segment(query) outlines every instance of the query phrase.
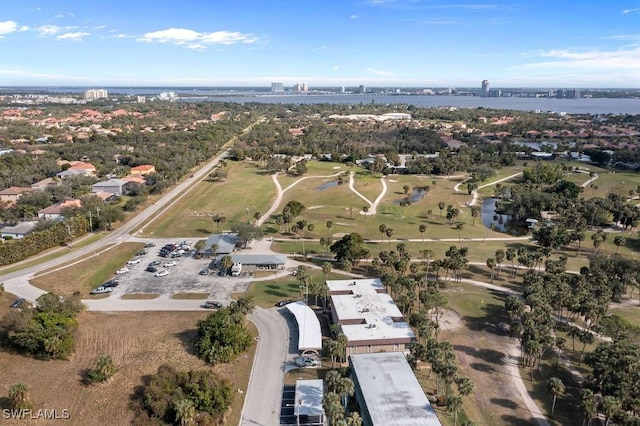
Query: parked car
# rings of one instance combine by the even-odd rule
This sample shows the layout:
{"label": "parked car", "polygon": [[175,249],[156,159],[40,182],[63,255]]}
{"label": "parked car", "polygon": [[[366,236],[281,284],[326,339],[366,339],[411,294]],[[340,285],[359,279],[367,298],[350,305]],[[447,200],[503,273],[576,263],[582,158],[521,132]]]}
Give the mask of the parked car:
{"label": "parked car", "polygon": [[202,269],[199,271],[199,275],[208,275],[209,272],[208,269],[204,268],[206,269]]}
{"label": "parked car", "polygon": [[169,275],[169,272],[167,270],[163,270],[158,272],[153,276],[158,277],[163,277]]}
{"label": "parked car", "polygon": [[151,248],[156,246],[156,244],[152,242],[148,243],[144,246],[147,248]]}
{"label": "parked car", "polygon": [[126,263],[129,265],[135,265],[141,263],[141,260],[139,259],[133,259],[129,261]]}
{"label": "parked car", "polygon": [[181,257],[183,253],[182,253],[179,251],[175,251],[170,254],[171,259],[172,258],[176,258]]}
{"label": "parked car", "polygon": [[156,268],[152,266],[148,266],[145,270],[145,271],[153,273],[157,272],[157,268]]}
{"label": "parked car", "polygon": [[147,265],[150,266],[156,266],[161,264],[161,261],[157,260],[155,260],[151,262]]}
{"label": "parked car", "polygon": [[177,262],[175,261],[169,261],[171,262],[164,263],[163,266],[165,268],[167,268],[172,267],[177,265]]}
{"label": "parked car", "polygon": [[215,301],[207,301],[203,306],[204,308],[209,309],[218,309],[223,307],[223,304],[219,302]]}
{"label": "parked car", "polygon": [[136,254],[136,256],[140,256],[147,255],[148,253],[148,251],[143,249],[143,250],[138,251]]}
{"label": "parked car", "polygon": [[117,287],[119,284],[119,280],[115,279],[111,279],[103,284],[102,285],[101,287],[109,288],[110,287]]}
{"label": "parked car", "polygon": [[126,267],[124,267],[119,269],[115,272],[117,275],[124,274],[125,274],[129,272],[129,269]]}
{"label": "parked car", "polygon": [[100,286],[91,291],[90,294],[95,295],[100,294],[104,294],[111,293],[113,290],[113,288]]}
{"label": "parked car", "polygon": [[10,306],[12,308],[20,308],[26,301],[24,298],[20,297],[21,298],[17,298]]}
{"label": "parked car", "polygon": [[288,304],[294,302],[290,300],[281,300],[274,305],[277,307],[283,307]]}
{"label": "parked car", "polygon": [[313,367],[318,365],[319,363],[317,359],[309,356],[302,356],[297,358],[295,362],[298,367]]}

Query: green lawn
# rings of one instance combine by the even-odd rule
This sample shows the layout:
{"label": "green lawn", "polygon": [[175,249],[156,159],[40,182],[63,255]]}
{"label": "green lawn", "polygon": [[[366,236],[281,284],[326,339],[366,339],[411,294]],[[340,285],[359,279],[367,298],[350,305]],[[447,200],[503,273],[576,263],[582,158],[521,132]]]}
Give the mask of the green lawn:
{"label": "green lawn", "polygon": [[249,219],[253,220],[254,212],[266,212],[275,199],[276,189],[269,175],[264,173],[251,163],[229,161],[227,167],[228,175],[225,181],[220,182],[202,181],[185,197],[146,228],[145,235],[149,236],[174,237],[204,237],[218,230],[211,219],[210,214],[223,214],[226,218],[226,222],[222,227],[227,230],[234,223],[247,221],[247,208],[249,208]]}

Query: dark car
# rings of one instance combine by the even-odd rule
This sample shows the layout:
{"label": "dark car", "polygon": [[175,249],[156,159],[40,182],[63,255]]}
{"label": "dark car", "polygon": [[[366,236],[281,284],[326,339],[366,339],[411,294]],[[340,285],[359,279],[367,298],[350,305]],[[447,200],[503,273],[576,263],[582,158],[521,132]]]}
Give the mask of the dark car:
{"label": "dark car", "polygon": [[9,306],[12,308],[19,308],[27,301],[23,298],[21,297],[17,299]]}
{"label": "dark car", "polygon": [[148,254],[148,251],[143,249],[143,250],[138,251],[136,254],[136,256],[142,256]]}
{"label": "dark car", "polygon": [[281,300],[274,305],[277,307],[283,307],[288,304],[294,302],[290,300]]}
{"label": "dark car", "polygon": [[203,306],[204,308],[209,309],[218,309],[223,307],[222,303],[215,301],[207,301]]}
{"label": "dark car", "polygon": [[152,243],[148,243],[144,246],[147,248],[155,247],[156,245],[155,243],[151,242]]}
{"label": "dark car", "polygon": [[157,268],[156,268],[152,266],[148,266],[145,270],[145,271],[153,273],[157,272]]}
{"label": "dark car", "polygon": [[208,271],[209,273],[208,269],[204,268],[206,269],[202,269],[199,271],[199,275],[208,275]]}
{"label": "dark car", "polygon": [[115,279],[112,279],[102,284],[102,287],[106,288],[113,287],[117,287],[119,284],[119,280]]}
{"label": "dark car", "polygon": [[153,261],[148,264],[149,267],[156,266],[161,264],[161,261],[157,260],[155,260]]}

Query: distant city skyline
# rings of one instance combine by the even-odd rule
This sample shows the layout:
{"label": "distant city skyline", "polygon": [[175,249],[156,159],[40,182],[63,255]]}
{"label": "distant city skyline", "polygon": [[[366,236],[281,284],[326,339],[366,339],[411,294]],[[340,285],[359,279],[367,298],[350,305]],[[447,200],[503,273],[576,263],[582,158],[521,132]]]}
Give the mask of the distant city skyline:
{"label": "distant city skyline", "polygon": [[494,88],[640,88],[640,4],[627,1],[585,2],[574,0],[511,3],[505,0],[453,3],[442,0],[333,0],[309,2],[239,0],[235,2],[146,0],[130,1],[124,9],[120,3],[70,0],[4,0],[0,13],[0,86],[151,86],[270,87],[272,82],[282,82],[286,88],[305,83],[310,91],[315,87],[477,87],[487,79]]}

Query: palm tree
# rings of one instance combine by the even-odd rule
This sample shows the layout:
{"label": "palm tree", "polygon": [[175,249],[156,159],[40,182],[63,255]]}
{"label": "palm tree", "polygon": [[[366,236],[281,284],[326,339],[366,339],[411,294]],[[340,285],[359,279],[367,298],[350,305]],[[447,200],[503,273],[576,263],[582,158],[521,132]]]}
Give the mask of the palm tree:
{"label": "palm tree", "polygon": [[193,402],[189,399],[185,397],[181,399],[174,403],[174,409],[176,413],[176,421],[179,421],[180,425],[183,426],[194,424],[193,423],[196,413],[196,408]]}
{"label": "palm tree", "polygon": [[9,397],[11,408],[19,410],[28,409],[32,406],[29,400],[29,391],[27,386],[23,383],[17,383],[12,385],[9,390]]}
{"label": "palm tree", "polygon": [[479,218],[481,210],[479,206],[471,206],[470,210],[472,218],[472,226],[475,226],[475,222],[478,216]]}
{"label": "palm tree", "polygon": [[621,402],[616,397],[609,395],[603,397],[601,405],[602,411],[605,416],[605,426],[608,426],[610,419],[620,411],[621,407]]}
{"label": "palm tree", "polygon": [[489,258],[486,260],[486,264],[489,269],[490,269],[491,275],[491,282],[493,282],[494,276],[494,271],[496,264],[496,262],[494,258]]}
{"label": "palm tree", "polygon": [[583,389],[582,392],[581,406],[581,410],[583,415],[583,425],[587,426],[591,424],[591,420],[597,415],[597,405],[596,401],[595,396],[591,390],[587,389]]}
{"label": "palm tree", "polygon": [[323,401],[323,405],[328,418],[329,418],[329,425],[336,425],[338,421],[344,418],[344,409],[340,401],[340,397],[337,393],[329,392],[324,395]]}
{"label": "palm tree", "polygon": [[420,233],[422,234],[422,242],[424,242],[424,233],[425,233],[427,229],[427,225],[425,224],[420,224],[418,228]]}
{"label": "palm tree", "polygon": [[331,231],[331,229],[333,226],[333,221],[329,220],[326,221],[326,226],[329,231]]}
{"label": "palm tree", "polygon": [[362,418],[358,412],[354,411],[347,416],[346,421],[347,426],[362,426],[363,422]]}
{"label": "palm tree", "polygon": [[394,230],[391,228],[386,228],[385,233],[387,235],[389,244],[390,244],[390,239],[392,235],[393,237]]}
{"label": "palm tree", "polygon": [[259,221],[261,218],[261,212],[255,212],[253,216],[253,217],[255,221],[256,226],[258,225]]}
{"label": "palm tree", "polygon": [[369,211],[369,206],[365,205],[364,207],[363,205],[362,211],[364,212],[364,216],[363,214],[365,221],[366,219],[366,217]]}
{"label": "palm tree", "polygon": [[456,228],[459,232],[459,243],[461,243],[461,231],[462,231],[464,227],[464,223],[457,223],[456,226]]}
{"label": "palm tree", "polygon": [[460,395],[452,395],[447,398],[446,406],[447,410],[454,413],[454,426],[457,426],[457,420],[458,410],[461,408],[462,404],[462,396]]}
{"label": "palm tree", "polygon": [[344,409],[346,410],[348,401],[348,397],[354,395],[354,385],[353,381],[349,378],[345,377],[340,377],[337,383],[336,391],[341,397]]}
{"label": "palm tree", "polygon": [[559,396],[563,396],[565,392],[565,387],[561,379],[556,377],[550,377],[547,382],[547,388],[553,397],[553,400],[551,413],[551,417],[553,417],[557,398]]}
{"label": "palm tree", "polygon": [[385,234],[387,228],[385,224],[380,224],[378,228],[379,232],[382,234],[382,238],[384,238],[384,234]]}
{"label": "palm tree", "polygon": [[626,239],[623,236],[619,235],[615,237],[613,241],[616,246],[616,254],[618,251],[620,246],[625,244],[626,243]]}
{"label": "palm tree", "polygon": [[440,210],[440,220],[442,217],[443,210],[444,210],[446,205],[444,201],[443,203],[442,201],[438,203],[438,207]]}
{"label": "palm tree", "polygon": [[459,394],[463,396],[468,396],[473,392],[474,386],[473,381],[468,377],[463,376],[459,376],[455,378],[455,382],[457,386]]}

